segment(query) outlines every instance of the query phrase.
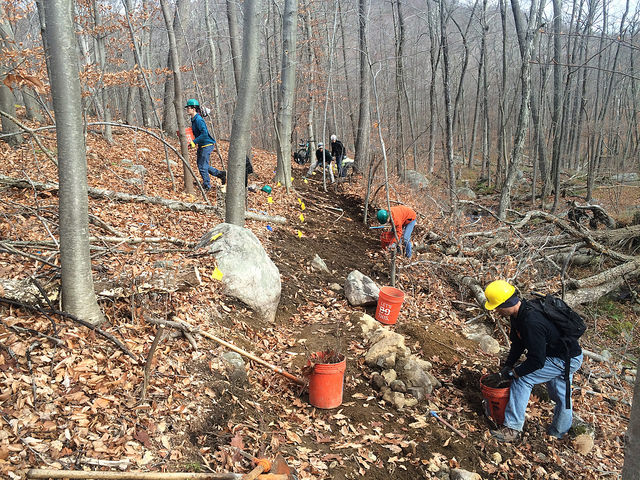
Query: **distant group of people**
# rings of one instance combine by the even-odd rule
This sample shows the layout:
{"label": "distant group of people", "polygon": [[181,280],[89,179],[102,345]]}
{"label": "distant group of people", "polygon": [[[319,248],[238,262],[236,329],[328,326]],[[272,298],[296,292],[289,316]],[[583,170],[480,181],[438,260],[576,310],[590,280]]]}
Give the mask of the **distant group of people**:
{"label": "distant group of people", "polygon": [[346,177],[346,170],[343,166],[343,162],[346,157],[346,149],[341,141],[340,141],[334,133],[330,138],[331,153],[324,148],[324,144],[322,142],[318,143],[318,147],[315,153],[315,158],[314,158],[306,175],[310,177],[317,167],[322,165],[329,170],[331,181],[335,181],[333,171],[330,164],[335,160],[339,177]]}

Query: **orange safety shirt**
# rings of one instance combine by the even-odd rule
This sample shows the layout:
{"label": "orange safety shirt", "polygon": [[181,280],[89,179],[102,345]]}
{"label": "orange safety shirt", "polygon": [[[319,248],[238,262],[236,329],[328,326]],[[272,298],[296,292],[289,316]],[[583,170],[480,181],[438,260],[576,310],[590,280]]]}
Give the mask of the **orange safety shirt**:
{"label": "orange safety shirt", "polygon": [[417,218],[416,212],[409,207],[401,205],[391,207],[390,212],[392,221],[395,225],[398,235],[401,236],[403,227],[409,223]]}

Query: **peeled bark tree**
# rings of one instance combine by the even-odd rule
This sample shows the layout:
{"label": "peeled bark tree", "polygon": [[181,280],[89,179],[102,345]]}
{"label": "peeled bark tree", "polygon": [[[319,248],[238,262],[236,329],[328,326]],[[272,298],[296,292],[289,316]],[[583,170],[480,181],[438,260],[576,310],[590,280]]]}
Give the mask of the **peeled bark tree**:
{"label": "peeled bark tree", "polygon": [[[176,42],[175,34],[172,26],[169,8],[166,0],[161,0],[161,5],[169,39],[169,46],[172,66],[176,66],[173,70],[173,83],[174,87],[173,106],[176,117],[182,156],[186,159],[189,159],[189,154],[186,136],[185,135],[185,125],[182,100],[183,94],[181,74],[179,66],[180,64]],[[195,191],[193,186],[194,178],[189,169],[183,164],[184,187],[186,192],[191,194]]]}
{"label": "peeled bark tree", "polygon": [[56,131],[58,154],[61,283],[62,287],[62,304],[64,310],[94,325],[102,323],[104,318],[96,298],[92,277],[89,238],[86,149],[84,142],[81,103],[81,95],[75,33],[73,25],[73,0],[47,0],[44,4],[48,44],[50,48],[49,76],[57,127]]}
{"label": "peeled bark tree", "polygon": [[367,0],[359,0],[358,5],[359,32],[360,86],[359,116],[354,161],[354,165],[355,169],[361,172],[368,166],[369,160],[370,131],[371,123],[369,110],[371,85],[367,43],[368,8],[368,4]]}
{"label": "peeled bark tree", "polygon": [[255,103],[257,88],[259,41],[258,41],[261,10],[261,0],[245,0],[244,19],[244,31],[241,76],[236,106],[233,119],[229,150],[228,169],[228,180],[226,200],[225,222],[243,226],[245,217],[245,160],[250,144],[250,138],[252,114]]}
{"label": "peeled bark tree", "polygon": [[276,181],[280,181],[286,188],[288,193],[291,185],[291,138],[293,105],[295,97],[296,36],[297,32],[297,26],[298,4],[297,0],[285,0],[283,15],[283,39],[281,81],[280,85],[277,123],[278,143],[276,177]]}

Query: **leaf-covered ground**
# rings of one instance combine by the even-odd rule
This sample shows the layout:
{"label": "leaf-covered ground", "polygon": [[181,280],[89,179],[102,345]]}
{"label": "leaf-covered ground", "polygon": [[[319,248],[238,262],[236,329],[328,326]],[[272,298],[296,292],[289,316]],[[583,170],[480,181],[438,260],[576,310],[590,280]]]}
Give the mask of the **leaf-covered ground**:
{"label": "leaf-covered ground", "polygon": [[[481,353],[476,345],[460,335],[465,322],[481,313],[467,292],[448,283],[444,270],[462,267],[443,264],[437,251],[399,260],[398,285],[407,295],[395,330],[407,336],[407,346],[434,364],[434,374],[442,383],[425,404],[399,411],[383,402],[368,382],[372,372],[362,363],[366,346],[357,326],[349,320],[357,310],[347,304],[341,288],[348,273],[356,268],[382,285],[389,282],[389,260],[380,249],[376,231],[363,226],[364,181],[357,178],[324,191],[318,174],[304,184],[302,167],[295,167],[293,193],[274,186],[271,203],[263,191],[248,193],[248,210],[287,217],[287,225],[247,222],[280,270],[284,290],[275,322],[267,325],[240,304],[222,295],[221,284],[213,278],[214,258],[167,241],[136,243],[110,241],[107,237],[172,237],[194,242],[222,220],[211,213],[178,212],[159,206],[90,199],[90,213],[113,230],[92,222],[94,279],[114,282],[130,293],[124,298],[100,301],[108,321],[102,328],[123,342],[138,360],[132,359],[102,337],[68,320],[0,304],[0,471],[3,477],[20,478],[28,467],[69,468],[100,468],[99,461],[114,461],[131,470],[247,472],[252,466],[235,449],[271,458],[279,451],[302,478],[440,478],[451,466],[476,471],[485,478],[600,478],[620,472],[631,390],[619,369],[587,360],[575,380],[574,411],[595,429],[595,446],[588,454],[577,454],[571,439],[560,441],[545,436],[553,406],[538,389],[529,405],[524,440],[514,445],[499,445],[490,437],[482,409],[478,378],[498,365],[500,358]],[[264,367],[249,362],[247,382],[229,380],[220,357],[224,349],[196,334],[197,350],[181,335],[165,335],[155,351],[146,399],[141,399],[144,363],[158,328],[145,320],[175,316],[299,375],[309,353],[329,348],[345,353],[347,360],[343,405],[333,410],[315,409],[302,389]],[[36,278],[44,287],[57,286],[57,192],[2,187],[0,236],[5,242],[0,253],[0,278]],[[203,201],[180,192],[181,168],[173,167],[177,190],[172,190],[162,147],[128,131],[115,136],[116,144],[108,147],[95,132],[88,135],[89,184],[93,187],[188,201]],[[620,354],[634,342],[627,332],[638,322],[630,301],[590,307],[587,348],[598,352],[606,347]],[[421,214],[414,237],[418,243],[431,230],[454,238],[465,222],[441,215],[437,182],[428,195],[419,196],[396,184],[391,196],[415,207]],[[57,182],[56,168],[33,143],[16,150],[0,149],[0,174],[16,178]],[[204,278],[201,286],[168,294],[144,292],[139,279],[154,274],[196,265]],[[255,174],[248,181],[261,187],[271,181],[276,157],[259,150],[254,157]],[[465,434],[463,439],[428,415],[431,408]],[[315,271],[310,264],[316,253],[324,259],[331,273]],[[126,159],[147,169],[143,175],[132,172]],[[495,273],[515,267],[506,260]],[[53,136],[44,141],[55,152]],[[494,220],[482,218],[478,230]]]}

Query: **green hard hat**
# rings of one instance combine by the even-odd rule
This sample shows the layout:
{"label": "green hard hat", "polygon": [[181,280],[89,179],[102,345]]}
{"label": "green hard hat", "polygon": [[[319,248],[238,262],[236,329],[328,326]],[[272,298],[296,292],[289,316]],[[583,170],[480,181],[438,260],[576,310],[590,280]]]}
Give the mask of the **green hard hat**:
{"label": "green hard hat", "polygon": [[388,221],[389,215],[389,214],[386,210],[382,209],[379,209],[377,213],[377,218],[380,223],[384,224]]}
{"label": "green hard hat", "polygon": [[194,107],[199,106],[199,102],[195,99],[189,99],[186,104],[185,108],[188,107]]}
{"label": "green hard hat", "polygon": [[268,185],[262,186],[261,191],[267,192],[265,193],[270,194],[272,191],[272,187]]}

